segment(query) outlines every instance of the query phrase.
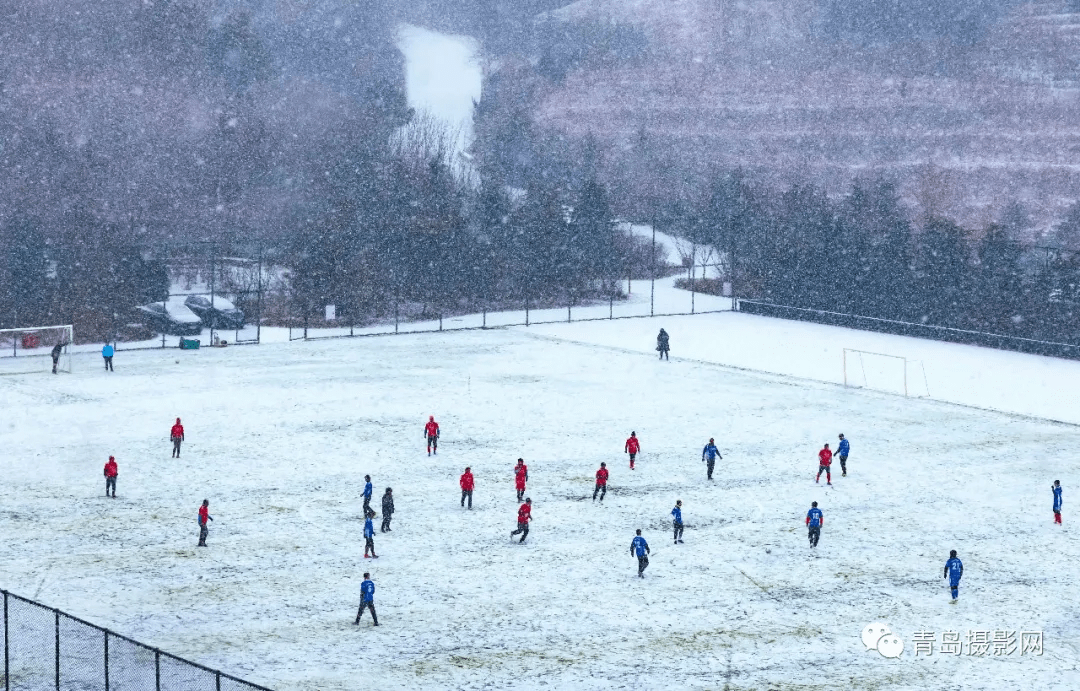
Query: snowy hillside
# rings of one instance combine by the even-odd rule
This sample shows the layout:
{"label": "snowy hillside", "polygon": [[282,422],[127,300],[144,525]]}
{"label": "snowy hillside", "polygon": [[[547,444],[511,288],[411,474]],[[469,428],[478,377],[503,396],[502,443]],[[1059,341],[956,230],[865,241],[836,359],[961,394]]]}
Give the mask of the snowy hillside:
{"label": "snowy hillside", "polygon": [[[1070,498],[1078,480],[1078,427],[727,367],[786,353],[793,370],[834,358],[814,333],[824,329],[837,345],[861,338],[903,339],[729,314],[220,349],[123,353],[107,376],[93,353],[75,356],[75,374],[0,378],[2,495],[0,584],[146,642],[278,689],[550,688],[917,689],[1077,688],[1079,586],[1068,573],[1080,555]],[[913,655],[914,634],[922,632],[1043,631],[1043,655]],[[397,506],[390,534],[375,536],[379,560],[363,560],[359,498],[365,472],[372,474],[377,496],[392,486]],[[841,431],[853,442],[848,475],[829,488],[813,484],[817,450]],[[516,510],[511,467],[518,456],[526,458],[535,523],[525,545],[508,542]],[[859,633],[874,620],[886,622],[908,647],[898,660],[865,650]],[[381,627],[353,626],[363,570],[372,572]],[[941,571],[949,549],[958,549],[966,567],[959,604],[950,606]],[[1062,388],[1040,392],[1016,380],[993,379],[1017,401],[1062,400]],[[815,499],[827,519],[817,554],[809,554],[803,518]],[[652,563],[640,581],[628,545],[638,527],[652,546]],[[196,550],[195,511],[205,497],[214,516],[208,548]],[[118,499],[104,499],[101,466],[110,453],[120,462]],[[457,477],[468,464],[476,476],[475,509],[460,509]],[[1065,485],[1065,526],[1051,525],[1049,484],[1057,478]],[[723,453],[713,483],[706,482],[700,449],[711,435]],[[167,432],[175,416],[182,416],[188,438],[181,459],[170,459]],[[428,414],[443,425],[439,455],[425,456],[421,434]],[[932,344],[1000,371],[999,352]],[[669,513],[676,499],[684,501],[685,545],[672,545]],[[593,475],[602,460],[612,471],[604,505],[592,503]],[[660,325],[672,334],[672,361],[657,362],[651,345]],[[643,440],[637,469],[630,472],[621,449],[631,429]],[[1040,359],[1066,385],[1077,363]]]}

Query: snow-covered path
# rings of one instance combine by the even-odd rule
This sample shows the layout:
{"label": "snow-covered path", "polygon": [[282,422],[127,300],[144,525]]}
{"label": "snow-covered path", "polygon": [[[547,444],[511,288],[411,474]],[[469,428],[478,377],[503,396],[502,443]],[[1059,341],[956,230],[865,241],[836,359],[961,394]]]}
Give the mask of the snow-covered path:
{"label": "snow-covered path", "polygon": [[[1080,553],[1068,497],[1080,478],[1075,427],[718,366],[704,344],[723,344],[722,325],[753,317],[727,314],[219,349],[127,353],[106,376],[94,354],[76,356],[74,375],[0,378],[2,585],[167,650],[278,689],[551,688],[1080,688],[1079,587],[1069,574]],[[1001,629],[1046,632],[1043,657],[911,656],[912,633]],[[379,561],[363,560],[359,498],[365,472],[373,475],[377,496],[391,485],[398,508],[391,535],[376,535]],[[851,474],[830,490],[813,484],[817,448],[843,431],[852,441]],[[510,466],[519,455],[528,461],[535,522],[526,545],[509,544],[516,508]],[[858,633],[871,620],[887,621],[910,647],[898,661],[864,650]],[[373,571],[381,627],[352,626],[364,569]],[[966,568],[960,605],[949,605],[941,570],[949,548],[959,549]],[[816,498],[827,519],[818,556],[809,557],[802,517]],[[628,543],[639,526],[655,551],[645,580],[636,579]],[[211,548],[196,551],[195,511],[203,497],[211,501]],[[440,420],[444,436],[438,457],[426,457],[420,431],[428,413]],[[714,435],[724,455],[712,484],[705,482],[699,450]],[[477,476],[476,509],[460,510],[457,477],[467,464]],[[1051,525],[1049,483],[1059,477],[1066,486],[1065,528]],[[120,461],[119,498],[105,500],[100,468],[110,453]],[[189,441],[180,460],[169,459],[168,428],[175,416],[183,417]],[[684,501],[686,545],[669,544],[669,511],[677,498]],[[592,477],[601,460],[613,471],[605,505],[591,503]],[[672,333],[673,361],[656,362],[651,340],[661,323]],[[632,429],[643,439],[639,468],[629,472],[621,446]]]}

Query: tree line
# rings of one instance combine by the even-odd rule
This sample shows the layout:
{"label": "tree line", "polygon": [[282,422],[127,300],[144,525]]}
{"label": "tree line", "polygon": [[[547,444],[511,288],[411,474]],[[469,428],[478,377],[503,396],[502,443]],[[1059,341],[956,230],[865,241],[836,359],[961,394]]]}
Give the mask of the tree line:
{"label": "tree line", "polygon": [[1075,204],[1042,246],[1032,242],[1021,206],[1012,204],[998,221],[978,230],[963,227],[946,218],[930,217],[917,224],[910,221],[894,186],[886,182],[856,186],[837,200],[808,185],[795,185],[781,192],[758,189],[737,172],[718,176],[701,204],[660,214],[672,228],[681,228],[690,239],[715,245],[727,253],[730,274],[739,297],[758,298],[784,305],[1053,341],[1080,342],[1076,318],[1080,312],[1080,204]]}

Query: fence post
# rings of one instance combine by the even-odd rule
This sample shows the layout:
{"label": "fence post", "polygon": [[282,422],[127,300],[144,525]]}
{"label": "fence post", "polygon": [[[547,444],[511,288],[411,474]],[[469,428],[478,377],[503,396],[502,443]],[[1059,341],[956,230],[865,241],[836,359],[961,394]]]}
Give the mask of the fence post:
{"label": "fence post", "polygon": [[441,312],[439,315],[439,331],[441,332],[443,329],[443,316]]}
{"label": "fence post", "polygon": [[8,595],[7,591],[3,591],[4,627],[4,662],[5,684],[5,691],[10,691],[9,655],[9,641],[8,634],[9,628]]}
{"label": "fence post", "polygon": [[221,689],[221,675],[220,671],[219,671],[215,673],[216,685],[216,691],[220,691]]}
{"label": "fence post", "polygon": [[60,691],[60,613],[58,609],[54,609],[55,623],[55,684],[57,691]]}
{"label": "fence post", "polygon": [[486,328],[486,304],[482,309],[482,328]]}
{"label": "fence post", "polygon": [[529,297],[530,296],[526,295],[525,302],[525,312],[526,320],[525,325],[529,327]]}
{"label": "fence post", "polygon": [[8,671],[8,591],[3,591],[3,685],[4,691],[11,691],[11,675]]}
{"label": "fence post", "polygon": [[109,691],[110,686],[109,681],[109,634],[108,630],[104,630],[104,687],[105,691]]}
{"label": "fence post", "polygon": [[160,691],[161,686],[160,679],[160,650],[155,649],[155,691]]}

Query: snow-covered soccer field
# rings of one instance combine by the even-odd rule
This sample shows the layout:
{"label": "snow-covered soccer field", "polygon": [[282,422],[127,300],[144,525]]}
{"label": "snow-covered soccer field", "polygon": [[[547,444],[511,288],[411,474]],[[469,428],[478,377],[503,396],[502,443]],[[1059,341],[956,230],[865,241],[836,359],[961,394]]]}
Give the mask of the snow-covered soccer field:
{"label": "snow-covered soccer field", "polygon": [[[699,344],[692,361],[678,359],[690,331],[706,343],[744,315],[704,316],[212,349],[121,352],[108,376],[95,355],[76,355],[73,375],[0,377],[1,586],[184,657],[277,689],[537,688],[886,689],[1080,689],[1080,585],[1076,581],[1080,427],[728,368]],[[919,631],[1042,631],[1044,655],[913,655],[913,635]],[[378,497],[393,486],[397,507],[392,534],[375,536],[379,560],[363,560],[361,495],[364,473],[372,474]],[[841,431],[852,441],[849,475],[830,489],[813,484],[817,450]],[[511,469],[519,455],[529,464],[534,523],[526,545],[509,542],[517,509]],[[908,646],[898,660],[864,650],[860,630],[875,619],[889,624]],[[373,574],[380,627],[352,626],[364,570]],[[951,605],[941,568],[953,547],[965,563],[960,602]],[[812,500],[819,501],[826,520],[817,554],[809,552],[803,519]],[[654,553],[643,581],[628,550],[635,528],[641,528]],[[460,509],[457,478],[467,464],[476,475],[475,509]],[[432,413],[443,427],[439,455],[426,457],[421,427]],[[208,549],[197,549],[196,510],[207,497],[213,518]],[[713,483],[706,482],[700,450],[711,435],[722,451]],[[672,332],[673,360],[657,363],[650,346],[660,324]],[[102,466],[111,453],[119,462],[118,499],[105,499]],[[669,513],[676,499],[684,501],[685,545],[672,545]],[[1050,485],[1057,478],[1065,487],[1064,528],[1052,525]],[[168,429],[180,415],[188,438],[180,460],[170,459]],[[592,503],[593,474],[603,460],[612,470],[604,504]],[[643,441],[637,469],[629,471],[622,443],[633,429]]]}

